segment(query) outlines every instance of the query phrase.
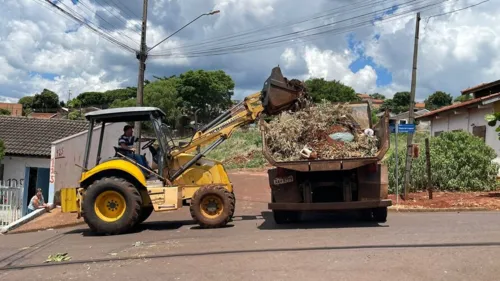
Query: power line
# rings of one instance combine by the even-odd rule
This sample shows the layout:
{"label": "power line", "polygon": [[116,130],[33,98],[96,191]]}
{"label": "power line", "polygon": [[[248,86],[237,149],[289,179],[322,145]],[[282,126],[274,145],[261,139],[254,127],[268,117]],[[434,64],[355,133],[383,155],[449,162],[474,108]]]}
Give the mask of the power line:
{"label": "power line", "polygon": [[[109,5],[109,3],[104,0],[100,0],[107,4],[108,5],[103,5],[101,4],[96,0],[95,1],[95,3],[103,8],[112,16],[120,21],[125,24],[125,27],[128,23],[127,20],[123,19],[123,18],[116,15],[113,12],[108,9],[108,6],[111,7],[113,6],[111,5]],[[139,29],[136,25],[136,31],[135,31],[139,36],[140,34],[140,27]],[[117,10],[121,11],[120,9]],[[97,13],[96,14],[97,16]]]}
{"label": "power line", "polygon": [[[167,55],[150,55],[152,56],[161,57],[159,56],[170,57],[178,56],[185,57],[194,57],[218,55],[262,49],[275,45],[279,43],[286,42],[303,38],[324,36],[326,34],[334,32],[341,33],[373,23],[373,16],[362,22],[356,23],[340,28],[335,27],[309,34],[304,34],[306,31],[325,28],[325,26],[329,26],[343,22],[358,19],[375,14],[382,11],[388,12],[384,9],[375,12],[369,13],[355,17],[346,19],[326,25],[314,27],[309,29],[271,37],[250,42],[235,44],[228,46],[197,51],[197,50],[181,53],[174,53]],[[428,4],[420,7],[412,8],[410,10],[403,13],[394,13],[380,21],[386,21],[391,18],[404,16],[417,10],[427,9],[430,7],[441,4],[441,3],[450,0],[446,0]],[[402,6],[410,4],[416,1],[410,1],[401,5]],[[279,40],[275,40],[278,38],[282,38],[284,37],[289,37]]]}
{"label": "power line", "polygon": [[[77,6],[81,5],[81,6],[85,8],[89,12],[84,12],[91,17],[94,15],[96,16],[104,22],[108,24],[111,29],[107,28],[106,29],[108,32],[108,34],[114,32],[115,29],[117,33],[124,37],[126,37],[132,41],[135,44],[139,46],[139,44],[136,39],[134,39],[120,31],[118,27],[112,24],[104,18],[97,13],[93,11],[90,7],[81,0],[80,0]],[[76,13],[75,11],[63,3],[62,3],[67,9]],[[98,27],[99,25],[89,20],[86,20],[94,24],[94,26]],[[139,33],[136,34],[140,35]]]}
{"label": "power line", "polygon": [[121,42],[109,35],[95,27],[94,27],[88,23],[85,19],[86,18],[81,19],[57,5],[49,0],[41,0],[39,1],[44,1],[67,17],[78,22],[79,23],[85,26],[98,35],[112,43],[116,45],[121,47],[130,52],[135,53],[135,49]]}
{"label": "power line", "polygon": [[[364,17],[369,17],[371,22],[374,16],[381,12],[385,13],[389,10],[386,8],[371,12],[351,18],[347,18],[326,24],[288,33],[275,36],[271,36],[266,38],[232,45],[219,47],[215,47],[207,50],[204,45],[201,52],[204,52],[226,50],[233,48],[250,44],[259,45],[263,45],[265,42],[280,38],[293,36],[293,39],[301,38],[300,34],[304,34],[310,31],[321,29],[328,27],[334,26],[338,24],[347,22]],[[419,0],[412,0],[399,6],[408,5]],[[183,50],[183,53],[198,53],[196,49],[195,50],[187,51]]]}
{"label": "power line", "polygon": [[466,7],[458,9],[448,12],[434,15],[427,17],[427,21],[428,20],[431,18],[445,15],[450,14],[457,12],[462,11],[466,9],[481,5],[482,4],[487,2],[490,0],[486,0],[475,4],[470,5]]}
{"label": "power line", "polygon": [[[339,7],[333,8],[323,12],[313,14],[302,18],[298,18],[298,21],[287,21],[280,23],[267,25],[263,27],[219,37],[214,38],[187,45],[183,45],[173,48],[169,48],[163,51],[179,50],[180,49],[184,50],[187,48],[195,46],[196,47],[200,47],[202,44],[204,48],[212,43],[220,44],[224,42],[232,40],[236,38],[245,37],[250,37],[245,35],[250,35],[254,34],[259,35],[264,31],[267,33],[273,30],[281,30],[292,27],[296,25],[321,19],[327,17],[335,15],[343,12],[344,8],[347,8],[361,3],[352,3]],[[379,0],[377,1],[364,1],[368,3],[360,6],[352,8],[347,11],[347,13],[351,13],[354,11],[364,8],[370,8],[370,6],[375,6],[380,3],[385,3],[392,2],[400,0]]]}

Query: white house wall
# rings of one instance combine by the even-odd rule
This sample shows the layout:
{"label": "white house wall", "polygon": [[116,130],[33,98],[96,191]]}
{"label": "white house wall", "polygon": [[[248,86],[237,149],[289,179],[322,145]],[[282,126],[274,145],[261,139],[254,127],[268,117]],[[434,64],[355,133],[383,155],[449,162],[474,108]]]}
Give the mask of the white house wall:
{"label": "white house wall", "polygon": [[[52,147],[53,151],[52,155],[54,162],[54,167],[51,173],[51,180],[53,177],[53,187],[52,189],[55,195],[61,188],[78,186],[78,182],[82,171],[80,167],[76,166],[75,164],[82,166],[87,137],[87,133],[82,134],[67,138],[57,142],[53,143]],[[102,161],[114,156],[115,152],[113,147],[118,145],[118,139],[123,133],[123,128],[127,123],[113,123],[111,124],[106,124],[101,153],[101,161]],[[89,156],[88,167],[91,168],[95,166],[99,139],[100,135],[100,127],[94,129],[92,139],[91,148]],[[151,155],[149,151],[141,151],[141,155],[145,153],[150,164],[151,162]]]}
{"label": "white house wall", "polygon": [[487,107],[485,108],[471,108],[467,111],[461,114],[455,114],[451,111],[449,115],[445,115],[438,119],[432,119],[431,128],[432,137],[437,132],[441,131],[444,132],[456,130],[463,130],[473,134],[473,126],[486,126],[486,130],[485,143],[492,148],[493,148],[497,155],[497,158],[493,161],[500,163],[500,141],[498,138],[498,133],[495,131],[496,127],[489,126],[485,120],[485,115],[493,112],[493,107]]}
{"label": "white house wall", "polygon": [[2,164],[4,164],[4,177],[3,175],[4,182],[10,181],[16,183],[20,185],[24,184],[25,172],[25,167],[49,168],[50,163],[50,159],[46,158],[19,157],[5,156],[3,160],[2,159]]}

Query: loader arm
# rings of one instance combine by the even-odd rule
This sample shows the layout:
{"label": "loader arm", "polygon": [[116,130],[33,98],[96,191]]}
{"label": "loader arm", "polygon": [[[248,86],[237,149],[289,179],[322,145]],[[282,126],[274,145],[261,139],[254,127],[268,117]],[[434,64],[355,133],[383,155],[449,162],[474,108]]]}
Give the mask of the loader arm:
{"label": "loader arm", "polygon": [[[264,84],[262,91],[249,95],[242,101],[216,118],[197,132],[194,135],[188,144],[181,146],[172,147],[168,157],[173,159],[183,153],[199,150],[193,158],[174,173],[168,178],[172,181],[178,177],[185,171],[205,155],[222,143],[224,140],[228,139],[237,128],[253,123],[263,114],[270,115],[275,115],[286,110],[296,110],[304,107],[309,104],[310,99],[302,82],[295,80],[289,81],[283,76],[279,67],[275,67],[269,77]],[[204,151],[199,151],[202,146],[204,147]]]}

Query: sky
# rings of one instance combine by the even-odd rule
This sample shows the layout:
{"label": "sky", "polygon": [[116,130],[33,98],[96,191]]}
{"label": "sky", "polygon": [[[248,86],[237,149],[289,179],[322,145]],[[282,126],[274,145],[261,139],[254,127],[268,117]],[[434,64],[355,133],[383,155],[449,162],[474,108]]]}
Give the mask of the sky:
{"label": "sky", "polygon": [[[497,0],[493,0],[465,9],[483,1],[479,0],[337,0],[149,0],[148,11],[147,46],[152,46],[201,14],[220,9],[218,14],[202,17],[151,51],[147,61],[146,79],[153,80],[157,77],[176,75],[194,69],[215,70],[222,69],[235,80],[235,99],[240,99],[261,89],[272,68],[279,65],[285,77],[303,80],[314,77],[340,81],[352,87],[359,93],[382,93],[390,99],[397,91],[410,91],[416,12],[421,11],[416,94],[416,100],[422,101],[435,91],[445,91],[456,97],[461,90],[475,85],[500,79],[500,7]],[[0,101],[15,102],[21,97],[38,93],[46,88],[56,92],[62,101],[86,91],[101,91],[137,85],[138,63],[134,50],[139,49],[142,0],[50,0],[61,8],[79,15],[89,24],[94,25],[130,48],[129,50],[108,42],[90,29],[58,12],[44,0],[0,0],[0,50]]]}

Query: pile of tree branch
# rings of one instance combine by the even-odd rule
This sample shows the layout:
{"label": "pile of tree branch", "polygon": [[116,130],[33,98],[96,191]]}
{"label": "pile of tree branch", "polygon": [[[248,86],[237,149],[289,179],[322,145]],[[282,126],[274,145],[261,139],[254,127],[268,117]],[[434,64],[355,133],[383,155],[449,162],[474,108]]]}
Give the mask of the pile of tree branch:
{"label": "pile of tree branch", "polygon": [[294,161],[304,159],[335,159],[365,157],[375,156],[378,151],[378,141],[377,137],[373,135],[373,131],[364,131],[353,117],[352,108],[344,104],[334,104],[323,102],[309,108],[295,112],[283,112],[276,118],[269,122],[266,135],[266,142],[269,150],[277,161]]}

